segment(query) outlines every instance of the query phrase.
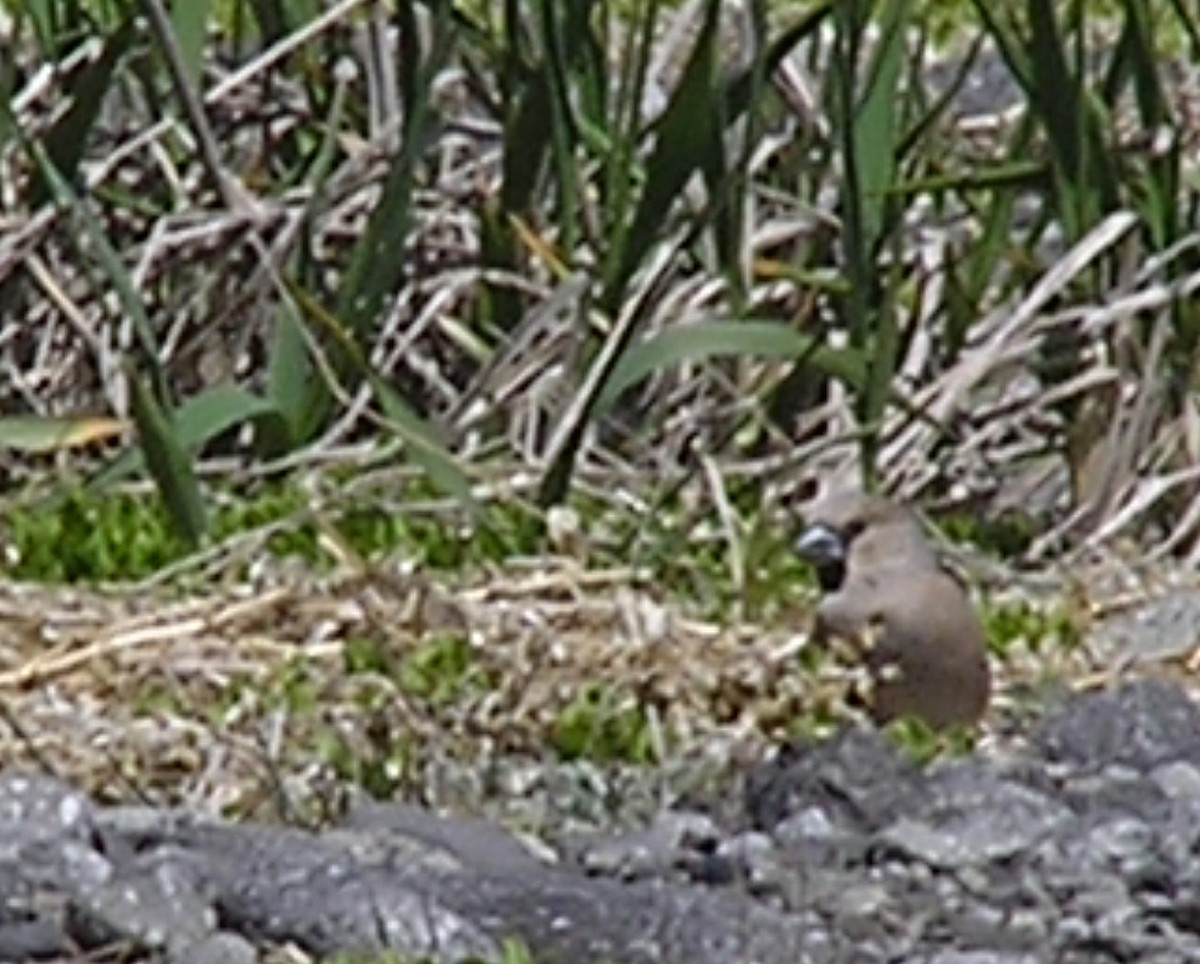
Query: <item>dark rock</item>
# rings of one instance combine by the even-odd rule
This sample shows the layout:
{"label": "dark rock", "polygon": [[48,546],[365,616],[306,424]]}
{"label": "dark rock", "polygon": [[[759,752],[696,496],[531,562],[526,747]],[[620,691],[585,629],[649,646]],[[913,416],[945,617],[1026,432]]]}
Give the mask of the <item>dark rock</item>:
{"label": "dark rock", "polygon": [[[98,951],[150,954],[171,964],[250,963],[261,944],[292,943],[310,955],[395,953],[402,958],[500,960],[505,940],[517,937],[542,962],[831,964],[905,961],[944,964],[1023,964],[1031,961],[1178,964],[1200,960],[1200,782],[1195,709],[1179,690],[1165,683],[1131,683],[1110,694],[1073,696],[1037,730],[1032,749],[917,768],[874,731],[848,731],[825,743],[792,746],[748,775],[742,793],[707,811],[662,807],[637,830],[614,829],[579,837],[558,862],[492,822],[441,815],[405,804],[359,804],[341,826],[319,833],[251,824],[235,825],[179,811],[97,807],[70,788],[42,776],[0,775],[0,959],[38,959]],[[636,807],[653,797],[648,779]]]}
{"label": "dark rock", "polygon": [[1181,658],[1190,654],[1200,633],[1200,594],[1193,589],[1179,589],[1150,600],[1130,611],[1118,614],[1100,623],[1093,632],[1093,645],[1105,652],[1109,661],[1116,665],[1141,662],[1152,663]]}
{"label": "dark rock", "polygon": [[639,964],[746,961],[783,962],[807,960],[809,936],[802,922],[741,897],[707,892],[700,888],[666,886],[639,882],[631,884],[555,873],[521,881],[486,878],[472,881],[461,877],[439,881],[439,897],[469,919],[488,918],[498,932],[523,936],[538,962],[617,961]]}
{"label": "dark rock", "polygon": [[700,866],[716,871],[710,864],[720,839],[716,826],[707,815],[691,812],[663,811],[648,828],[610,836],[594,835],[589,839],[578,842],[574,861],[587,873],[635,880],[666,876],[676,869]]}
{"label": "dark rock", "polygon": [[1103,815],[1119,812],[1157,823],[1167,818],[1172,809],[1171,802],[1158,786],[1144,774],[1125,765],[1110,765],[1098,770],[1090,770],[1064,777],[1059,784],[1059,797],[1081,816]]}
{"label": "dark rock", "polygon": [[922,777],[916,766],[903,758],[876,729],[853,728],[844,730],[831,739],[821,743],[802,742],[783,748],[776,758],[758,768],[746,780],[745,807],[754,827],[770,832],[791,815],[813,806],[822,809],[833,823],[853,829],[869,831],[885,825],[908,808],[921,795]]}
{"label": "dark rock", "polygon": [[89,885],[72,887],[73,930],[87,936],[85,943],[93,947],[122,942],[140,948],[155,950],[186,947],[208,936],[217,927],[215,910],[199,891],[195,875],[190,868],[152,854],[141,866],[116,873],[110,879]]}
{"label": "dark rock", "polygon": [[0,774],[0,860],[9,859],[40,843],[71,839],[82,842],[89,841],[94,830],[92,805],[86,796],[54,779],[41,775],[14,771]]}
{"label": "dark rock", "polygon": [[168,957],[168,964],[255,964],[260,959],[255,946],[238,934],[222,931],[207,935],[199,940],[182,945],[171,952]]}
{"label": "dark rock", "polygon": [[928,782],[928,798],[909,816],[902,817],[878,835],[879,841],[909,857],[941,869],[960,869],[970,865],[1006,860],[1029,850],[1072,818],[1069,808],[1037,791],[997,777],[974,762],[949,768]]}
{"label": "dark rock", "polygon": [[1052,713],[1034,732],[1034,743],[1048,760],[1067,764],[1079,770],[1094,771],[1117,763],[1145,773],[1162,764],[1181,760],[1200,765],[1200,712],[1180,686],[1159,680],[1145,679],[1123,684],[1113,691],[1088,693],[1073,699]]}
{"label": "dark rock", "polygon": [[527,873],[545,862],[530,846],[498,826],[483,820],[439,814],[410,804],[363,801],[358,803],[349,810],[342,824],[343,828],[362,834],[383,833],[422,842],[433,851],[442,851],[464,867],[483,869],[499,873]]}
{"label": "dark rock", "polygon": [[0,961],[18,961],[60,959],[69,955],[72,950],[72,943],[66,930],[59,922],[45,918],[0,924]]}

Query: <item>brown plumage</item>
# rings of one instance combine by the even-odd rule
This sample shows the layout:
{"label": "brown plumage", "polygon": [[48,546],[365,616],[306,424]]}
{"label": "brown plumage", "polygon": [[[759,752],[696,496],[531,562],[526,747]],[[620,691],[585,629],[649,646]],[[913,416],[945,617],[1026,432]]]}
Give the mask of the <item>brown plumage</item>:
{"label": "brown plumage", "polygon": [[881,724],[902,716],[913,716],[936,728],[977,722],[986,710],[991,688],[985,634],[978,616],[963,587],[942,566],[925,536],[919,519],[910,509],[879,497],[847,491],[819,501],[808,516],[809,524],[796,546],[798,553],[814,565],[825,594],[817,610],[813,639],[819,643],[837,640],[850,643],[860,654],[872,678],[867,700],[874,719]]}

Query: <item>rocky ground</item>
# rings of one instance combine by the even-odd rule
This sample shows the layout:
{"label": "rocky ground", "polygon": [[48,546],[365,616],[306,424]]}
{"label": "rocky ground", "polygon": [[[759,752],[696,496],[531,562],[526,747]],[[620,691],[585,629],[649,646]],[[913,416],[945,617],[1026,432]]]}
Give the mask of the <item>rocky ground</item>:
{"label": "rocky ground", "polygon": [[[181,621],[177,609],[150,631],[146,596],[121,615],[110,599],[103,631],[85,641],[67,631],[89,623],[82,602],[38,623],[59,647],[6,672],[6,769],[0,776],[0,959],[141,959],[181,961],[303,960],[332,954],[395,951],[409,958],[500,960],[506,939],[519,938],[537,961],[688,962],[1180,962],[1200,960],[1200,712],[1189,691],[1200,594],[1176,587],[1093,627],[1092,657],[1108,668],[1054,689],[1047,709],[1014,711],[1019,672],[1001,657],[997,716],[974,752],[921,764],[878,731],[845,723],[811,739],[765,739],[765,709],[753,740],[736,721],[696,734],[688,753],[655,766],[632,767],[534,757],[515,748],[431,765],[422,789],[398,790],[382,803],[353,793],[321,822],[241,806],[226,820],[229,801],[248,799],[233,717],[211,722],[211,746],[196,747],[195,720],[176,706],[176,730],[145,734],[153,713],[116,702],[101,714],[105,662],[166,636],[153,661],[160,674],[187,676],[201,642],[232,626],[225,664],[208,663],[210,677],[252,652],[272,652],[289,629],[276,610],[244,604],[240,614],[270,610],[275,643],[235,620],[224,603]],[[720,634],[665,610],[656,638],[678,649],[707,638],[711,675],[742,672],[782,651],[793,667],[755,697],[776,709],[791,680],[805,679],[785,636]],[[627,598],[608,615],[623,613],[623,631],[605,623],[597,600],[569,608],[607,643],[545,668],[562,682],[592,659],[619,677],[668,675],[668,667],[629,655],[645,632]],[[503,627],[511,649],[521,638],[503,612],[543,626],[555,594],[505,609],[518,594],[509,586],[508,601],[477,589],[459,594],[459,625]],[[327,767],[290,768],[278,754],[277,792],[303,803],[298,787],[330,779]],[[136,748],[143,769],[118,786],[103,761],[132,760]],[[680,668],[677,696],[702,716],[697,687]],[[76,726],[75,758],[66,753],[71,735],[41,730],[58,706],[60,727]],[[316,664],[332,643],[308,640]],[[482,719],[478,707],[442,724]],[[10,605],[4,628],[10,641],[17,622]],[[340,607],[325,597],[324,619]]]}
{"label": "rocky ground", "polygon": [[1,957],[6,960],[70,957],[106,946],[141,948],[175,961],[257,961],[262,946],[289,943],[312,955],[387,950],[439,960],[500,959],[506,937],[520,936],[537,960],[649,962],[1037,962],[1182,962],[1200,959],[1200,710],[1176,684],[1145,680],[1073,698],[1033,729],[1026,749],[998,755],[978,755],[920,768],[901,756],[875,730],[849,729],[826,741],[793,746],[749,771],[737,795],[717,806],[668,806],[643,832],[599,836],[551,859],[491,823],[446,817],[400,803],[353,807],[344,823],[319,833],[259,824],[232,824],[179,810],[99,806],[57,780],[8,772],[0,781],[3,827]]}

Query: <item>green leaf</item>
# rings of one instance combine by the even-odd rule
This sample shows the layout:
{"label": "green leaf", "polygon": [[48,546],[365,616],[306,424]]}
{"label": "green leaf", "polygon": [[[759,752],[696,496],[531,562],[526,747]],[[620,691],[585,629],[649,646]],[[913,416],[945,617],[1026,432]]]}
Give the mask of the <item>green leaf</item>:
{"label": "green leaf", "polygon": [[[63,98],[68,107],[44,136],[45,151],[54,169],[68,181],[73,181],[85,150],[92,141],[91,132],[98,118],[105,99],[109,95],[113,73],[135,38],[134,20],[130,16],[112,36],[105,37],[99,56],[89,61],[78,71],[66,76]],[[43,181],[35,187],[28,202],[31,208],[36,208],[56,192],[43,171]]]}
{"label": "green leaf", "polygon": [[[250,422],[283,422],[282,413],[273,399],[263,398],[236,385],[229,384],[217,386],[195,396],[179,406],[174,415],[176,438],[189,450],[194,450],[234,427]],[[281,432],[285,428],[281,423],[274,427]]]}
{"label": "green leaf", "polygon": [[885,205],[895,177],[898,134],[897,114],[900,102],[898,83],[906,57],[906,34],[911,6],[910,0],[892,0],[887,6],[879,25],[881,37],[861,101],[854,118],[854,139],[862,216],[863,254],[874,252],[883,230]]}
{"label": "green leaf", "polygon": [[208,26],[213,7],[213,0],[190,0],[184,3],[175,3],[171,5],[170,15],[172,28],[180,49],[183,64],[193,84],[199,86]]}
{"label": "green leaf", "polygon": [[843,381],[854,389],[862,389],[866,380],[865,355],[859,350],[831,348],[820,340],[800,333],[773,321],[741,321],[713,320],[670,328],[630,347],[623,356],[601,394],[595,410],[597,416],[607,411],[621,394],[654,372],[685,362],[723,356],[749,356],[786,359],[800,359],[817,370]]}
{"label": "green leaf", "polygon": [[[221,385],[208,390],[186,401],[178,407],[172,420],[172,436],[188,453],[192,453],[208,442],[236,426],[253,421],[258,423],[258,431],[266,433],[285,433],[287,427],[282,414],[273,400],[262,398],[235,385]],[[123,453],[89,481],[87,489],[100,492],[121,480],[139,472],[147,465],[142,448],[132,448]]]}
{"label": "green leaf", "polygon": [[267,394],[286,422],[286,438],[294,444],[303,437],[305,413],[320,404],[316,396],[325,397],[329,390],[318,377],[308,353],[309,349],[299,322],[291,309],[281,306],[277,317],[270,348],[268,366]]}
{"label": "green leaf", "polygon": [[358,376],[370,385],[387,418],[387,425],[405,444],[405,453],[425,471],[435,485],[454,498],[475,515],[480,511],[467,475],[454,457],[438,438],[434,429],[420,418],[400,395],[374,370],[349,332],[309,293],[293,284],[291,294],[308,318],[320,325],[322,330],[336,342],[343,356]]}
{"label": "green leaf", "polygon": [[193,549],[199,545],[206,531],[206,512],[191,459],[170,419],[139,374],[129,364],[127,374],[131,395],[131,405],[142,451],[176,533]]}
{"label": "green leaf", "polygon": [[437,437],[432,428],[417,415],[388,383],[372,371],[367,371],[367,377],[393,430],[405,442],[405,452],[411,460],[421,467],[438,488],[455,498],[464,507],[478,515],[480,509],[471,489],[470,481],[458,462]]}
{"label": "green leaf", "polygon": [[719,119],[721,91],[716,81],[719,0],[706,0],[704,17],[700,31],[680,81],[656,126],[655,144],[646,165],[646,183],[631,226],[612,239],[603,274],[602,309],[614,315],[621,302],[627,282],[660,234],[668,214],[691,175],[706,166],[724,163]]}
{"label": "green leaf", "polygon": [[128,427],[124,421],[103,416],[52,417],[32,416],[12,416],[0,418],[0,447],[31,454],[44,454],[71,449],[109,440],[124,433]]}
{"label": "green leaf", "polygon": [[85,262],[94,257],[104,270],[108,282],[116,292],[122,309],[131,322],[157,397],[167,398],[166,380],[159,361],[156,335],[147,313],[121,258],[109,240],[103,224],[87,204],[81,201],[40,143],[25,138],[25,145],[46,182],[57,205],[72,217],[91,246],[82,245],[82,237],[72,233],[72,238]]}

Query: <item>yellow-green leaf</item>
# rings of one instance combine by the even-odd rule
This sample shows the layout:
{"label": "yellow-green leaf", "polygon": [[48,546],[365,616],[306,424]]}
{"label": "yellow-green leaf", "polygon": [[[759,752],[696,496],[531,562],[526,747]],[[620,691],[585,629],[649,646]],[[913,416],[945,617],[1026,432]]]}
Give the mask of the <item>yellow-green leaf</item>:
{"label": "yellow-green leaf", "polygon": [[82,415],[61,417],[15,416],[0,418],[0,447],[31,454],[43,454],[72,449],[110,440],[123,434],[128,427],[126,422],[111,417]]}

